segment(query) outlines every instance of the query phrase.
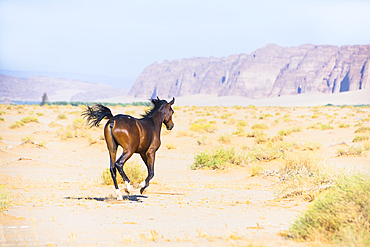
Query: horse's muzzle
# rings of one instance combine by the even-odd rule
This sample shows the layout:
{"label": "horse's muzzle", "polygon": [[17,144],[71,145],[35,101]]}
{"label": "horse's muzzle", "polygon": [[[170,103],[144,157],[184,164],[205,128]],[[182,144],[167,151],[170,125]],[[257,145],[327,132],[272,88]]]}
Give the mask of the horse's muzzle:
{"label": "horse's muzzle", "polygon": [[166,126],[167,130],[172,130],[174,126],[174,125],[172,122],[170,125]]}

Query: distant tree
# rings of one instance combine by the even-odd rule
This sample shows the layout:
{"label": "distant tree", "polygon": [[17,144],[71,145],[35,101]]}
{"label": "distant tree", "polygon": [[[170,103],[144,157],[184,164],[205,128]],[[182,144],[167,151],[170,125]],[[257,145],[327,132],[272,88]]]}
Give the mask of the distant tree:
{"label": "distant tree", "polygon": [[40,105],[41,106],[42,106],[47,103],[49,102],[48,97],[46,93],[44,93],[42,97],[42,101]]}

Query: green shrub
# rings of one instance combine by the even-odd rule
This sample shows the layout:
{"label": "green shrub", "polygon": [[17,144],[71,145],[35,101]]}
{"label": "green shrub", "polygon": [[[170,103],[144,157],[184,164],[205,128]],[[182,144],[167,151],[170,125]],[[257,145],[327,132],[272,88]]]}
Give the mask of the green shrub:
{"label": "green shrub", "polygon": [[34,123],[39,123],[38,119],[37,118],[32,116],[27,116],[29,117],[22,118],[20,121],[25,124],[27,123],[36,122]]}
{"label": "green shrub", "polygon": [[261,123],[257,123],[255,124],[251,127],[253,130],[256,129],[267,129],[265,130],[269,129],[269,126],[267,124]]}
{"label": "green shrub", "polygon": [[317,124],[313,124],[307,127],[306,129],[317,129],[321,128],[321,123],[315,123]]}
{"label": "green shrub", "polygon": [[367,175],[354,175],[350,176],[344,176],[336,182],[336,184],[326,193],[313,202],[303,214],[294,222],[289,231],[294,239],[306,241],[313,241],[320,240],[338,244],[340,246],[370,246],[370,177]]}
{"label": "green shrub", "polygon": [[339,123],[339,128],[348,128],[351,126],[348,124],[341,123],[340,125]]}
{"label": "green shrub", "polygon": [[358,142],[362,141],[366,140],[365,141],[369,140],[369,136],[367,135],[356,135],[352,141],[353,142]]}
{"label": "green shrub", "polygon": [[11,129],[18,128],[25,125],[23,124],[25,123],[18,121],[17,121],[9,127]]}
{"label": "green shrub", "polygon": [[244,165],[246,162],[244,157],[236,152],[237,151],[233,148],[228,149],[220,147],[216,147],[216,148],[208,151],[202,152],[199,154],[195,156],[195,160],[191,167],[192,170],[203,168],[211,169],[215,170],[216,169],[222,169],[231,165]]}
{"label": "green shrub", "polygon": [[57,119],[63,120],[61,119],[67,119],[67,116],[64,114],[59,114],[57,117]]}
{"label": "green shrub", "polygon": [[360,128],[356,129],[354,133],[364,133],[370,131],[370,127],[362,126]]}
{"label": "green shrub", "polygon": [[0,117],[0,121],[4,121],[4,118]]}
{"label": "green shrub", "polygon": [[283,130],[281,130],[277,133],[281,136],[287,136],[294,132],[298,132],[302,131],[302,128],[299,126],[293,126],[293,127]]}
{"label": "green shrub", "polygon": [[244,127],[248,124],[243,120],[239,120],[236,125],[239,127],[240,125],[240,127]]}
{"label": "green shrub", "polygon": [[0,212],[4,211],[7,208],[9,200],[9,194],[7,189],[5,185],[1,184],[0,187]]}
{"label": "green shrub", "polygon": [[232,114],[228,113],[224,113],[226,114],[221,115],[221,119],[225,119],[229,118]]}
{"label": "green shrub", "polygon": [[334,127],[330,125],[324,124],[322,125],[321,126],[322,131],[323,130],[330,129],[334,129]]}

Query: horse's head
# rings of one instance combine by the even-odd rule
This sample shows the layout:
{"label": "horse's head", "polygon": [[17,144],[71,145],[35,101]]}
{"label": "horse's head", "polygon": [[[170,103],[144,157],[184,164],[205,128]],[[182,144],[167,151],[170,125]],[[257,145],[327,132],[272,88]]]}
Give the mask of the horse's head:
{"label": "horse's head", "polygon": [[172,120],[172,116],[174,112],[173,108],[172,110],[172,105],[174,104],[175,98],[173,98],[172,101],[169,102],[164,104],[163,108],[165,113],[164,120],[163,122],[166,126],[167,130],[172,130],[174,126],[174,124]]}

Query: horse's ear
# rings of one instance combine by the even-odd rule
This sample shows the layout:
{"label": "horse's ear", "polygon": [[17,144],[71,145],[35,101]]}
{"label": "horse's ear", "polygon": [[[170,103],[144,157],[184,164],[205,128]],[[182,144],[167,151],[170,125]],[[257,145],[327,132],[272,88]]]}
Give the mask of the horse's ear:
{"label": "horse's ear", "polygon": [[170,103],[169,101],[169,104],[173,105],[175,101],[175,100],[174,96],[173,99]]}
{"label": "horse's ear", "polygon": [[157,95],[157,100],[160,100],[158,96]]}

